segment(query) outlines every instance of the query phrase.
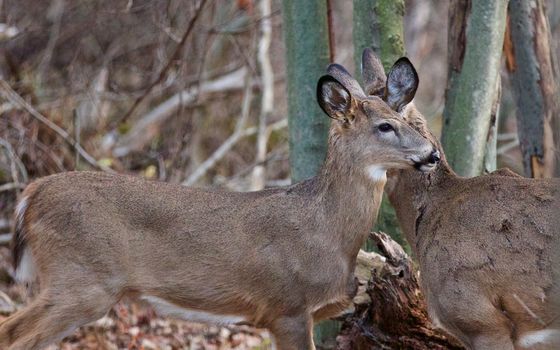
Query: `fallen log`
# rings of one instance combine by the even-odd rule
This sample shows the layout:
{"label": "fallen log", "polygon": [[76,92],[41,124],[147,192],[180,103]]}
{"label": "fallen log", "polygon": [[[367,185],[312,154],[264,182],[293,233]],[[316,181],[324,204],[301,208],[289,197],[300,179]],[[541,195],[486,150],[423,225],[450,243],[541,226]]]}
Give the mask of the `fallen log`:
{"label": "fallen log", "polygon": [[435,327],[430,321],[427,313],[426,304],[420,289],[418,277],[411,259],[397,243],[384,233],[373,233],[372,238],[376,243],[381,254],[360,252],[357,263],[356,274],[359,284],[358,293],[354,299],[354,312],[344,317],[341,332],[337,338],[337,350],[384,349],[456,350],[465,349],[456,340]]}

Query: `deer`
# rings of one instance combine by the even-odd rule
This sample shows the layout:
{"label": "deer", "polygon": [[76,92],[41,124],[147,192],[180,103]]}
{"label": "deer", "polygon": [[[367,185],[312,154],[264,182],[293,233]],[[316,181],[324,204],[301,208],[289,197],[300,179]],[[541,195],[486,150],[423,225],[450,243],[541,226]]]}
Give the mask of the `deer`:
{"label": "deer", "polygon": [[[362,56],[362,75],[366,94],[382,98],[406,122],[436,145],[441,160],[429,173],[413,172],[403,168],[388,170],[385,192],[396,211],[398,221],[418,263],[422,290],[425,295],[431,320],[463,343],[466,348],[479,350],[544,349],[560,349],[560,179],[531,179],[522,177],[507,169],[501,169],[485,175],[471,178],[460,177],[450,167],[439,141],[429,129],[426,120],[412,102],[403,106],[393,103],[393,89],[400,89],[401,85],[394,84],[393,70],[386,76],[380,60],[371,49],[365,49]],[[397,80],[415,92],[419,83],[418,76],[411,62],[407,60],[400,63],[409,67],[397,71],[405,74]]]}
{"label": "deer", "polygon": [[[12,248],[16,279],[39,290],[31,303],[0,323],[0,348],[12,350],[39,349],[64,337],[80,326],[100,318],[124,296],[149,303],[159,315],[222,325],[243,323],[269,329],[277,348],[282,350],[313,349],[312,327],[314,322],[340,314],[351,301],[356,289],[354,270],[359,250],[367,238],[379,208],[388,169],[401,167],[430,172],[440,159],[433,143],[411,127],[379,97],[366,95],[354,78],[340,65],[332,64],[318,81],[316,93],[320,108],[331,118],[326,159],[317,176],[289,186],[242,193],[189,187],[100,172],[67,172],[42,178],[25,187],[15,211],[15,231]],[[408,66],[394,66],[394,83],[403,89],[392,90],[391,101],[402,106],[410,103],[410,87],[398,81]]]}

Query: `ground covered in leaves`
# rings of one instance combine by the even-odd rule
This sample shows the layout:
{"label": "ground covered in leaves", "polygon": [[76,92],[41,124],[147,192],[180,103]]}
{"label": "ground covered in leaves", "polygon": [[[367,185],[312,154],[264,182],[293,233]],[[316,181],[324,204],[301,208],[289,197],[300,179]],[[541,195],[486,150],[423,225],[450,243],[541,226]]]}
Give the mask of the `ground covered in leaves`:
{"label": "ground covered in leaves", "polygon": [[[260,350],[271,349],[270,337],[268,331],[243,326],[221,327],[212,326],[159,317],[155,313],[149,306],[123,301],[115,306],[105,317],[81,328],[58,344],[50,346],[47,350],[68,350],[83,349],[118,350],[122,349],[167,350],[185,349],[194,350],[226,350],[230,349],[243,350]],[[9,250],[5,247],[0,247],[0,322],[6,318],[17,309],[25,305],[25,293],[22,287],[14,284],[10,277]]]}

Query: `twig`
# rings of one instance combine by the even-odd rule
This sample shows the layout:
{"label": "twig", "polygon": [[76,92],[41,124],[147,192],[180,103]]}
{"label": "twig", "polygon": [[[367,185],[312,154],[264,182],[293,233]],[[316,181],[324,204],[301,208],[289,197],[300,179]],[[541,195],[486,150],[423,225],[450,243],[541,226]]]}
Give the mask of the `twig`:
{"label": "twig", "polygon": [[113,156],[118,157],[123,157],[129,154],[133,150],[141,148],[154,134],[158,130],[154,126],[161,124],[179,108],[183,105],[193,103],[198,93],[208,93],[239,89],[243,87],[243,80],[247,73],[246,68],[242,68],[215,79],[201,84],[198,90],[195,88],[190,88],[183,91],[179,92],[163,102],[146,114],[138,119],[131,130],[118,141],[116,146],[113,150]]}
{"label": "twig", "polygon": [[[204,169],[204,173],[200,176],[204,175],[207,170],[214,166],[216,162],[220,159],[240,140],[245,137],[252,136],[258,132],[258,127],[251,127],[242,131],[240,135],[236,135],[234,134],[223,143],[220,147],[209,159],[213,157],[220,149],[219,157],[213,161],[207,169]],[[287,119],[283,119],[267,126],[266,133],[269,134],[273,131],[279,130],[287,127],[288,123]],[[270,159],[266,159],[261,163],[254,163],[245,170],[237,174],[233,177],[238,177],[239,175],[247,173],[252,170],[255,166],[266,163]],[[184,183],[183,181],[183,185],[190,185],[193,183],[187,183],[188,179]],[[205,165],[206,161],[200,166]],[[223,146],[224,150],[220,150]],[[194,183],[198,179],[195,179]],[[199,171],[197,169],[195,172]]]}
{"label": "twig", "polygon": [[124,115],[118,122],[122,122],[126,121],[135,110],[138,106],[146,97],[150,93],[153,88],[163,80],[167,73],[173,65],[178,58],[192,31],[196,22],[199,17],[206,2],[206,0],[201,0],[199,6],[196,10],[194,15],[191,19],[183,36],[181,40],[177,45],[172,55],[165,66],[161,71],[157,79],[153,82],[150,85],[146,90],[140,97],[136,99],[132,106]]}
{"label": "twig", "polygon": [[243,136],[243,130],[249,115],[252,96],[252,86],[251,77],[246,77],[244,97],[242,107],[241,115],[238,121],[234,132],[218,149],[195,170],[182,184],[186,186],[194,184],[197,180],[205,174],[208,170],[214,166],[216,162],[222,158],[237,142]]}
{"label": "twig", "polygon": [[518,146],[519,146],[519,141],[516,137],[515,139],[499,147],[496,152],[497,155],[503,155],[510,150]]}
{"label": "twig", "polygon": [[12,183],[8,183],[1,185],[0,186],[0,192],[8,191],[10,190],[23,189],[27,186],[25,184],[14,182],[10,182]]}
{"label": "twig", "polygon": [[12,239],[12,234],[10,233],[6,233],[8,234],[0,234],[0,245],[5,245],[10,243]]}
{"label": "twig", "polygon": [[84,150],[83,147],[72,138],[69,133],[45,117],[26,101],[16,92],[12,88],[5,80],[0,78],[0,93],[12,103],[25,110],[42,123],[51,129],[56,133],[78,152],[88,163],[94,167],[104,171],[113,173],[114,171],[108,167],[97,163],[96,159]]}
{"label": "twig", "polygon": [[[265,160],[259,163],[254,162],[250,164],[233,175],[226,178],[219,178],[215,181],[215,185],[223,185],[234,181],[244,176],[252,171],[255,166],[268,164],[270,162],[276,161],[287,160],[288,159],[286,155],[287,151],[287,144],[285,147],[281,147],[278,149],[273,150],[267,154]],[[266,183],[268,187],[273,186],[268,183],[274,183],[275,180],[271,180]]]}
{"label": "twig", "polygon": [[0,219],[0,231],[3,230],[5,230],[9,228],[10,226],[10,221],[6,219]]}
{"label": "twig", "polygon": [[10,165],[12,180],[17,183],[20,182],[17,169],[18,167],[20,172],[24,182],[28,182],[28,175],[24,165],[15,152],[13,148],[10,143],[6,140],[0,137],[0,146],[4,147],[7,153],[7,155],[11,162]]}
{"label": "twig", "polygon": [[59,37],[63,13],[64,13],[64,6],[65,8],[64,0],[55,0],[49,7],[47,15],[52,22],[52,27],[48,42],[43,56],[38,68],[38,80],[40,85],[43,80],[43,78],[48,67],[51,61],[52,55],[56,46]]}
{"label": "twig", "polygon": [[271,43],[272,31],[271,19],[267,17],[271,14],[271,0],[261,0],[260,5],[261,13],[264,18],[261,23],[261,37],[259,41],[258,54],[258,61],[260,68],[262,80],[262,88],[261,109],[259,117],[257,139],[257,149],[255,162],[260,165],[255,166],[252,173],[251,190],[262,190],[265,186],[265,181],[266,177],[264,164],[260,164],[266,159],[267,150],[268,136],[266,132],[266,125],[269,115],[272,114],[274,97],[274,78],[269,55],[269,48]]}

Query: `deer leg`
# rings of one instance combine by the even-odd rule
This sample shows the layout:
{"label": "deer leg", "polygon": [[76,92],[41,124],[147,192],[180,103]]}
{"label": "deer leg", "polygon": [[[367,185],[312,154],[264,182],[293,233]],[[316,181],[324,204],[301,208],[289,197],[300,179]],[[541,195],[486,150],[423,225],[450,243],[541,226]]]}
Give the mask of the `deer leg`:
{"label": "deer leg", "polygon": [[283,317],[274,321],[270,329],[275,341],[276,350],[315,350],[315,346],[313,342],[313,331],[312,333],[313,323],[311,315],[299,315],[292,317]]}
{"label": "deer leg", "polygon": [[467,347],[474,350],[514,350],[514,346],[512,336],[513,329],[512,322],[504,312],[500,308],[495,306],[489,299],[483,297],[483,294],[471,288],[463,287],[462,291],[469,291],[463,294],[463,298],[459,299],[451,298],[445,299],[444,294],[453,296],[452,293],[442,293],[440,300],[445,302],[446,309],[441,320],[444,326],[451,326],[445,328],[468,346]]}
{"label": "deer leg", "polygon": [[332,318],[341,315],[350,305],[352,299],[347,299],[345,300],[328,304],[319,309],[313,313],[313,318],[315,322],[321,321],[322,320]]}
{"label": "deer leg", "polygon": [[55,293],[45,290],[29,305],[4,321],[0,326],[0,348],[11,350],[39,350],[69,334],[77,328],[85,324],[96,320],[102,317],[116,301],[94,287],[89,289],[86,293],[76,291],[72,289],[66,289],[62,294],[60,290]]}

